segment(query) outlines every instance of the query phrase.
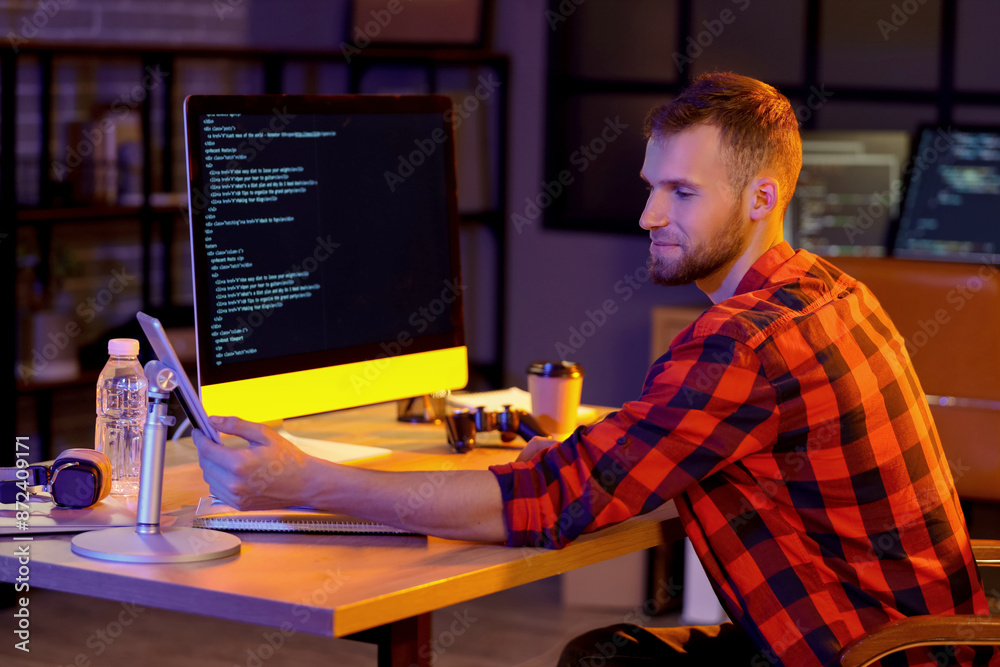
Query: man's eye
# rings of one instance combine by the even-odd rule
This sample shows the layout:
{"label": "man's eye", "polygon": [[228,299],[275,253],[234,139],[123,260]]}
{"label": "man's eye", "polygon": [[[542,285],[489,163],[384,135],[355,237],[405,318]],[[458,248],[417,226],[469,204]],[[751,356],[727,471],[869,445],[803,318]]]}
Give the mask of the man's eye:
{"label": "man's eye", "polygon": [[695,194],[689,191],[679,190],[675,190],[675,196],[681,199],[687,199],[693,196]]}

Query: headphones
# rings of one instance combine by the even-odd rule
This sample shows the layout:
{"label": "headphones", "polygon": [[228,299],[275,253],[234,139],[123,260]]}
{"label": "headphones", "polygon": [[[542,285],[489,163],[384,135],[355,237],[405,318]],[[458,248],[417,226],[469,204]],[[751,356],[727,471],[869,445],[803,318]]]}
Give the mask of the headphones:
{"label": "headphones", "polygon": [[84,508],[92,506],[109,495],[111,487],[111,463],[104,453],[84,448],[66,449],[51,465],[38,464],[21,467],[0,467],[0,503],[26,502],[28,487],[40,487],[51,494],[55,505],[67,508]]}

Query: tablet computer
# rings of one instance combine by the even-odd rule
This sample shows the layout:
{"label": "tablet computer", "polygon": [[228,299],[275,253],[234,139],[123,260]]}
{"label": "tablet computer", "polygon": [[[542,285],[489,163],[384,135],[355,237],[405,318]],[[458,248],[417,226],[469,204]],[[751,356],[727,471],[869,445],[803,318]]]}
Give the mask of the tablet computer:
{"label": "tablet computer", "polygon": [[176,372],[178,384],[176,392],[183,408],[187,414],[195,428],[199,428],[214,441],[221,444],[221,438],[217,430],[211,425],[205,412],[198,394],[187,375],[159,320],[142,312],[137,312],[137,319],[143,331],[150,343],[157,358]]}

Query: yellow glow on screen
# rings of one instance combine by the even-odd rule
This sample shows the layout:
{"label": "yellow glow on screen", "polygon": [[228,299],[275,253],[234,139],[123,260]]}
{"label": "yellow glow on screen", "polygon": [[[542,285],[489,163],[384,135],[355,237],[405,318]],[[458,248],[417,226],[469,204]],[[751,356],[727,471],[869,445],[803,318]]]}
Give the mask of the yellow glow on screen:
{"label": "yellow glow on screen", "polygon": [[201,386],[202,401],[208,415],[236,416],[253,421],[265,422],[428,394],[428,386],[444,389],[460,389],[468,383],[468,361],[467,348],[462,346],[452,348],[375,359],[367,361],[211,385]]}

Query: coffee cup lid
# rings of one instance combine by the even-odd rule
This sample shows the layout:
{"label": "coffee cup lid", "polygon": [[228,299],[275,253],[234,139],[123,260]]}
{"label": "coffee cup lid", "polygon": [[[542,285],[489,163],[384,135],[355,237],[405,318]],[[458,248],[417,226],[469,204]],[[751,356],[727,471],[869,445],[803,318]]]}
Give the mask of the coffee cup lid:
{"label": "coffee cup lid", "polygon": [[527,369],[528,374],[546,377],[564,377],[569,378],[584,377],[584,372],[582,366],[576,363],[568,361],[538,361],[530,364]]}

